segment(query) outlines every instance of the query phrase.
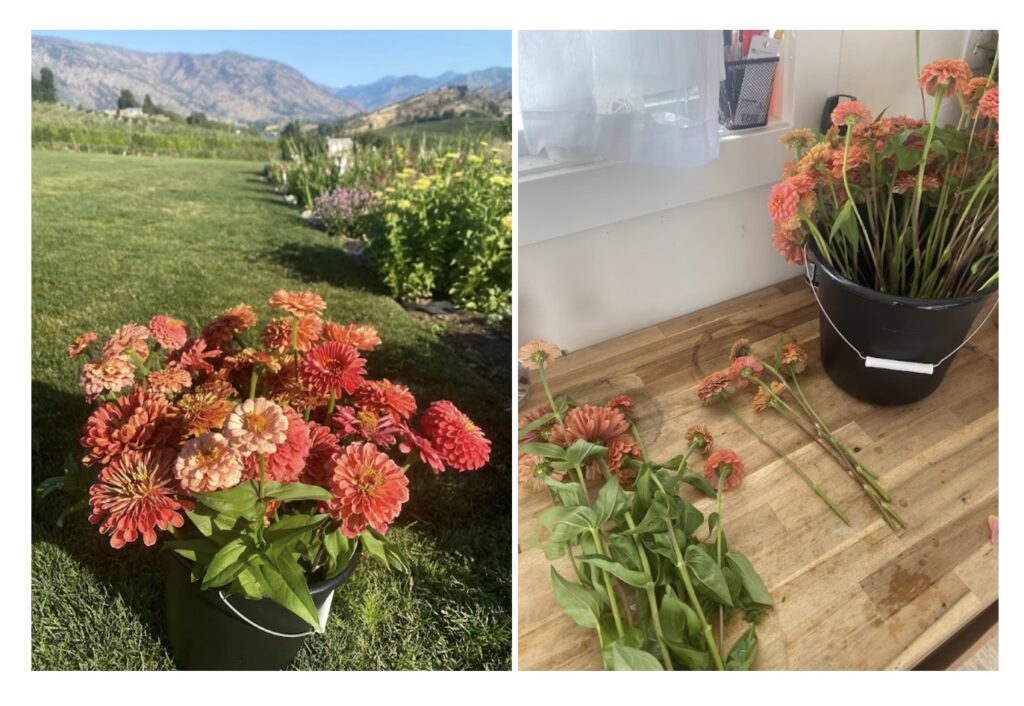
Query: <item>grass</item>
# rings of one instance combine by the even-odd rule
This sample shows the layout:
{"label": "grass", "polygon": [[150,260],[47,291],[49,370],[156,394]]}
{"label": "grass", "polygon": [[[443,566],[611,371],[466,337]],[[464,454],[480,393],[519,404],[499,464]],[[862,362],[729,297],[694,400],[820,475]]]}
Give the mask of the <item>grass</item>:
{"label": "grass", "polygon": [[[195,324],[238,302],[250,302],[266,320],[266,298],[276,289],[314,288],[328,303],[327,315],[336,321],[374,322],[386,343],[369,356],[369,373],[408,384],[421,400],[449,398],[477,420],[494,442],[491,466],[474,474],[412,473],[409,502],[390,534],[412,559],[412,581],[366,559],[336,597],[326,634],[310,638],[294,666],[299,669],[509,669],[511,664],[511,530],[510,425],[506,399],[486,384],[424,325],[405,313],[373,278],[288,208],[258,177],[260,163],[139,157],[33,151],[33,216],[32,483],[59,473],[66,454],[80,455],[79,432],[90,410],[76,389],[77,366],[63,352],[71,338],[90,328],[104,334],[125,321],[145,322],[154,313],[168,313]],[[34,501],[32,535],[32,664],[34,669],[172,669],[163,624],[159,549],[136,544],[114,551],[80,513],[60,528],[53,523],[62,506],[59,496]]]}

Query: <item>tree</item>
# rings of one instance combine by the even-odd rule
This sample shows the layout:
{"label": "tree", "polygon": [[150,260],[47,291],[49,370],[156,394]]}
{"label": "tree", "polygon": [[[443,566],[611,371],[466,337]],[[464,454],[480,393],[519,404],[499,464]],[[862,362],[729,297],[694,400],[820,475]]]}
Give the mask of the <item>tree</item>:
{"label": "tree", "polygon": [[43,67],[40,71],[40,79],[32,78],[32,100],[51,103],[56,103],[57,99],[54,74],[48,67]]}
{"label": "tree", "polygon": [[195,111],[186,118],[186,122],[191,125],[204,126],[209,123],[209,119],[204,113]]}
{"label": "tree", "polygon": [[118,112],[125,109],[130,108],[138,107],[138,103],[131,91],[123,88],[117,102],[117,106]]}
{"label": "tree", "polygon": [[149,94],[145,94],[142,106],[142,113],[149,115],[156,115],[161,113],[160,108],[154,104]]}

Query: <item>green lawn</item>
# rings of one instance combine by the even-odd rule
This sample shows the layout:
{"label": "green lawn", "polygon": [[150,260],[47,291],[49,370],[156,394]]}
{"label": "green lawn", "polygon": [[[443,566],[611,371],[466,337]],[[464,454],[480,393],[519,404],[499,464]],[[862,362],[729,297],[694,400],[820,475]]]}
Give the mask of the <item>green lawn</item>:
{"label": "green lawn", "polygon": [[[421,400],[449,398],[473,417],[494,442],[491,466],[477,473],[433,475],[414,470],[410,489],[411,499],[388,536],[398,540],[412,561],[412,579],[392,574],[367,559],[335,598],[327,634],[310,638],[295,666],[300,669],[509,669],[511,665],[511,532],[510,423],[506,400],[486,384],[430,331],[387,296],[371,274],[353,265],[323,234],[309,227],[260,180],[257,163],[169,158],[141,158],[33,151],[33,217],[32,484],[59,472],[68,452],[80,457],[79,431],[90,410],[76,389],[77,365],[65,357],[66,344],[81,331],[96,329],[103,335],[125,321],[146,322],[152,314],[166,313],[196,324],[239,302],[250,302],[265,319],[267,297],[276,289],[314,288],[328,303],[327,315],[336,321],[374,322],[386,343],[369,356],[369,374],[407,383]],[[32,550],[32,664],[35,669],[172,669],[163,626],[159,549],[136,544],[114,551],[81,514],[55,528],[62,499],[54,495],[33,505]]]}

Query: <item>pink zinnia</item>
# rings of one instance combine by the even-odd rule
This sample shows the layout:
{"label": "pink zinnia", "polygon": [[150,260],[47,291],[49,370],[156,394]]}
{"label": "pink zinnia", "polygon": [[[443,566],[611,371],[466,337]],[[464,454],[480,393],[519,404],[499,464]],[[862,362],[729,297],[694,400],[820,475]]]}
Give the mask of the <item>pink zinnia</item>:
{"label": "pink zinnia", "polygon": [[146,327],[130,322],[119,327],[107,340],[103,349],[103,358],[110,358],[123,356],[127,357],[127,351],[132,349],[142,362],[147,360],[149,352],[148,346],[146,342],[150,335],[149,331]]}
{"label": "pink zinnia", "polygon": [[67,350],[68,357],[73,358],[78,356],[86,349],[98,340],[98,333],[90,331],[78,336],[69,346]]}
{"label": "pink zinnia", "polygon": [[341,450],[338,437],[330,428],[315,422],[309,421],[308,425],[310,438],[310,447],[305,467],[300,478],[301,482],[325,487],[329,486],[334,467],[333,456]]}
{"label": "pink zinnia", "polygon": [[390,525],[398,516],[402,506],[409,498],[408,479],[399,466],[371,443],[355,443],[346,447],[334,457],[334,468],[330,489],[334,496],[325,506],[330,515],[341,521],[341,530],[348,538],[355,538],[369,526],[381,533],[385,533]]}
{"label": "pink zinnia", "polygon": [[243,458],[254,453],[267,455],[274,453],[279,445],[286,441],[289,422],[281,408],[272,401],[263,398],[247,399],[239,404],[228,418],[224,426],[224,435],[230,444]]}
{"label": "pink zinnia", "polygon": [[187,388],[191,387],[192,381],[191,374],[182,368],[171,367],[161,370],[156,370],[148,374],[146,378],[146,387],[151,392],[159,394],[176,394]]}
{"label": "pink zinnia", "polygon": [[773,228],[772,239],[773,245],[789,264],[804,264],[805,260],[804,243],[807,235],[801,229],[789,230],[777,225]]}
{"label": "pink zinnia", "polygon": [[800,222],[798,206],[801,202],[801,193],[790,178],[774,186],[770,193],[768,201],[768,210],[771,220],[777,225],[790,229],[796,228]]}
{"label": "pink zinnia", "polygon": [[[294,409],[286,407],[282,411],[288,423],[285,440],[277,445],[276,450],[265,457],[265,473],[267,479],[284,483],[297,481],[305,468],[311,445],[309,428],[301,416]],[[246,478],[254,479],[259,477],[259,460],[256,454],[247,456],[244,460]]]}
{"label": "pink zinnia", "polygon": [[956,93],[963,93],[972,77],[969,65],[964,60],[939,60],[930,63],[923,67],[919,76],[919,85],[930,96],[935,96],[939,85],[944,88],[943,98],[947,98]]}
{"label": "pink zinnia", "polygon": [[218,433],[205,433],[185,443],[175,462],[174,473],[182,487],[194,493],[207,493],[234,487],[242,481],[243,462],[224,436]]}
{"label": "pink zinnia", "polygon": [[89,501],[92,511],[88,521],[94,524],[100,523],[100,534],[109,535],[111,547],[118,548],[141,537],[146,547],[156,543],[156,529],[167,530],[171,527],[182,527],[184,523],[181,510],[191,509],[191,505],[177,499],[173,473],[174,453],[168,450],[150,451],[129,450],[101,470],[96,483],[89,490]]}
{"label": "pink zinnia", "polygon": [[219,357],[223,352],[218,349],[210,349],[206,340],[200,337],[189,340],[179,349],[167,355],[167,366],[181,367],[191,373],[212,373],[214,369],[210,361]]}
{"label": "pink zinnia", "polygon": [[732,490],[741,484],[744,473],[744,467],[738,455],[730,450],[722,450],[712,453],[708,458],[704,467],[704,475],[714,488],[718,487],[719,479],[727,473],[723,483],[723,490]]}
{"label": "pink zinnia", "polygon": [[443,400],[432,403],[422,417],[420,423],[424,435],[443,457],[447,465],[459,471],[471,471],[481,468],[489,460],[491,445],[479,427],[450,401]]}
{"label": "pink zinnia", "polygon": [[136,372],[134,365],[125,358],[118,356],[84,364],[79,376],[78,383],[87,401],[91,402],[101,395],[107,392],[119,392],[134,385]]}
{"label": "pink zinnia", "polygon": [[342,393],[352,394],[363,384],[365,373],[365,361],[352,346],[334,341],[327,341],[313,348],[301,361],[300,374],[304,383],[317,394],[326,395],[333,392],[336,397],[340,397]]}
{"label": "pink zinnia", "polygon": [[872,122],[872,115],[869,109],[857,101],[850,101],[838,104],[831,114],[831,120],[834,125],[839,126],[845,125],[852,128],[858,125],[866,125]]}
{"label": "pink zinnia", "polygon": [[396,424],[409,419],[416,412],[416,401],[409,388],[403,385],[393,383],[386,379],[379,380],[367,380],[353,393],[353,400],[358,407],[380,414],[387,414]]}
{"label": "pink zinnia", "polygon": [[749,376],[760,377],[763,373],[763,366],[757,357],[750,355],[746,356],[742,356],[733,361],[729,369],[729,375],[734,386],[738,389],[742,389],[750,384]]}
{"label": "pink zinnia", "polygon": [[154,340],[162,347],[167,350],[176,350],[182,347],[187,339],[187,328],[183,321],[163,315],[156,315],[149,321],[149,330]]}
{"label": "pink zinnia", "polygon": [[409,454],[415,452],[423,464],[429,466],[437,475],[445,471],[445,461],[443,457],[428,439],[416,433],[406,423],[399,425],[401,436],[398,448],[401,453]]}
{"label": "pink zinnia", "polygon": [[80,442],[89,452],[82,460],[84,465],[89,466],[95,463],[106,464],[128,449],[141,450],[162,447],[179,434],[177,426],[177,412],[165,398],[136,390],[133,394],[119,397],[116,401],[107,403],[96,409],[86,422]]}
{"label": "pink zinnia", "polygon": [[356,410],[351,407],[339,407],[334,413],[332,421],[342,437],[354,435],[383,447],[389,447],[393,445],[401,431],[394,421],[388,415],[381,415],[369,410]]}

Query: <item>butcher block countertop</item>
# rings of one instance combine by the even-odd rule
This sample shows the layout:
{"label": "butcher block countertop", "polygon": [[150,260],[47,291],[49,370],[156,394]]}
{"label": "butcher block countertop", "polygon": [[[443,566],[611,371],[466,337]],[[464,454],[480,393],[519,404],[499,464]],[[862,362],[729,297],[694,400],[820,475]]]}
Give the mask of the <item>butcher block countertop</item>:
{"label": "butcher block countertop", "polygon": [[[767,584],[776,604],[759,625],[760,646],[754,670],[911,669],[998,598],[997,547],[990,543],[987,517],[998,513],[998,314],[960,351],[940,388],[926,400],[902,407],[881,407],[858,401],[837,389],[819,366],[817,304],[799,278],[564,356],[547,369],[554,394],[568,394],[576,403],[602,404],[619,393],[633,397],[637,423],[653,460],[666,460],[685,450],[684,431],[693,424],[706,424],[715,437],[715,447],[737,451],[747,467],[742,486],[724,496],[723,520],[730,544],[746,554]],[[728,347],[739,337],[749,338],[756,353],[771,358],[780,332],[805,346],[811,361],[801,382],[808,397],[826,423],[880,478],[909,528],[898,534],[889,528],[859,488],[825,452],[772,410],[756,415],[749,408],[749,393],[735,402],[756,427],[807,471],[849,515],[853,527],[844,526],[793,472],[721,407],[702,407],[694,393],[703,374],[728,366]],[[580,628],[565,615],[553,596],[547,559],[525,541],[546,536],[536,517],[551,504],[547,492],[529,493],[519,488],[519,669],[583,670],[603,667],[595,631]],[[534,371],[530,397],[519,406],[522,413],[545,401],[543,390]],[[707,515],[713,502],[685,484],[681,493]],[[729,645],[745,624],[736,618],[725,638]],[[573,575],[567,557],[555,563],[564,577]],[[695,453],[691,466],[703,462]]]}

